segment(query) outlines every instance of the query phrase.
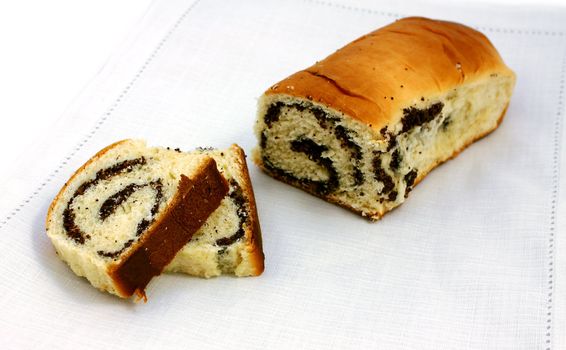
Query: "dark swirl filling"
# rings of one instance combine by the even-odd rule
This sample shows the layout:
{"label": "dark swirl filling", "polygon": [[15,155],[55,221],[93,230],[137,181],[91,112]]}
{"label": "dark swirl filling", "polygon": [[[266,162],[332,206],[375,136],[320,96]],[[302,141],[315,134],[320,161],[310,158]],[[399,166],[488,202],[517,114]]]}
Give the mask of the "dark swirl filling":
{"label": "dark swirl filling", "polygon": [[[304,136],[302,136],[290,142],[292,151],[305,154],[312,161],[327,171],[328,175],[328,180],[314,180],[307,178],[301,178],[289,172],[274,165],[268,157],[264,155],[263,160],[264,165],[269,171],[290,182],[298,182],[303,187],[307,188],[311,191],[320,195],[327,195],[338,189],[340,176],[331,159],[322,155],[328,150],[327,146],[318,144],[313,140]],[[315,117],[321,128],[332,130],[337,139],[339,140],[343,148],[348,150],[355,163],[352,176],[356,186],[363,184],[364,180],[363,174],[360,168],[363,155],[360,146],[355,143],[352,136],[355,132],[337,124],[339,119],[329,115],[320,108],[315,106],[306,106],[297,103],[288,105],[281,102],[277,102],[269,107],[264,117],[264,121],[269,128],[279,120],[282,108],[286,107],[295,109],[299,111],[309,110]],[[265,148],[267,141],[267,136],[262,132],[260,143],[261,148]]]}
{"label": "dark swirl filling", "polygon": [[[88,189],[97,185],[99,182],[110,179],[116,176],[129,173],[135,169],[144,166],[147,162],[144,156],[136,159],[126,160],[112,166],[98,171],[94,178],[81,184],[68,202],[63,214],[63,226],[69,238],[73,239],[78,244],[83,244],[92,237],[90,235],[82,231],[75,221],[75,213],[71,207],[77,197],[84,195]],[[149,187],[153,189],[156,193],[150,213],[150,217],[142,219],[137,225],[136,234],[136,238],[146,231],[153,221],[158,211],[160,203],[163,197],[163,185],[160,179],[146,184],[130,184],[105,200],[99,211],[99,217],[101,221],[105,220],[115,212],[118,207],[134,193],[142,188]],[[98,251],[99,256],[114,258],[118,256],[133,243],[137,239],[129,239],[120,250],[112,252]]]}
{"label": "dark swirl filling", "polygon": [[374,158],[372,163],[374,171],[374,178],[383,184],[382,189],[377,194],[383,197],[379,198],[382,203],[384,199],[383,196],[387,195],[387,199],[390,201],[395,201],[397,197],[398,193],[395,189],[395,184],[392,177],[385,171],[382,164],[381,153],[379,152]]}
{"label": "dark swirl filling", "polygon": [[406,108],[402,111],[404,115],[401,121],[403,126],[401,132],[402,133],[407,132],[418,126],[420,126],[431,121],[439,116],[444,106],[442,102],[438,102],[425,109],[419,109],[415,107]]}
{"label": "dark swirl filling", "polygon": [[121,254],[136,241],[137,237],[144,233],[154,220],[159,208],[161,200],[163,196],[163,185],[160,179],[146,184],[131,184],[127,186],[107,199],[100,208],[99,213],[100,219],[103,221],[112,214],[114,213],[118,206],[128,199],[131,195],[140,189],[147,187],[151,187],[156,193],[150,213],[150,217],[142,219],[137,225],[136,234],[136,238],[133,238],[127,241],[121,249],[112,252],[108,252],[100,250],[97,252],[100,256],[114,258]]}
{"label": "dark swirl filling", "polygon": [[[439,102],[424,109],[413,107],[404,109],[401,121],[402,129],[398,134],[388,131],[386,126],[380,131],[387,142],[387,148],[385,152],[374,151],[372,162],[373,172],[373,178],[384,185],[377,194],[381,203],[385,200],[395,201],[399,194],[392,174],[406,183],[405,197],[411,191],[418,173],[418,169],[412,169],[406,174],[400,173],[403,163],[403,152],[398,143],[397,137],[407,133],[440,117],[444,104]],[[311,104],[286,104],[282,102],[277,102],[269,106],[263,118],[268,130],[280,119],[283,107],[294,109],[300,112],[307,110],[314,116],[322,129],[330,130],[340,142],[342,148],[349,151],[353,165],[352,175],[354,186],[362,186],[367,179],[361,169],[363,164],[363,151],[361,146],[356,143],[354,137],[357,133],[339,124],[339,119],[328,114],[321,108]],[[265,168],[276,176],[287,182],[298,183],[304,188],[320,195],[328,195],[338,189],[340,177],[331,159],[322,155],[329,147],[317,143],[311,139],[303,136],[291,141],[290,149],[295,152],[306,154],[309,159],[326,170],[329,175],[327,180],[314,180],[299,177],[284,169],[277,167],[264,152],[262,160]],[[260,136],[260,147],[265,149],[268,142],[268,137],[265,130]],[[445,132],[451,122],[449,117],[442,122],[440,130]],[[386,153],[390,154],[389,164],[383,164],[382,157]]]}
{"label": "dark swirl filling", "polygon": [[69,237],[79,244],[84,244],[85,240],[90,239],[90,235],[83,233],[79,227],[75,224],[75,215],[71,208],[72,205],[76,197],[83,195],[89,188],[99,183],[99,182],[124,173],[131,172],[134,167],[146,165],[146,161],[144,157],[141,157],[136,159],[128,160],[118,163],[108,168],[102,169],[97,172],[95,178],[80,185],[67,204],[67,206],[63,213],[63,225]]}
{"label": "dark swirl filling", "polygon": [[341,125],[335,126],[334,133],[338,140],[340,140],[342,147],[350,150],[354,164],[353,176],[354,180],[354,185],[358,186],[364,183],[364,176],[361,170],[361,164],[363,157],[362,149],[353,139],[351,135],[353,132]]}
{"label": "dark swirl filling", "polygon": [[236,206],[237,208],[237,215],[239,220],[238,224],[238,228],[236,232],[232,235],[228,237],[223,237],[215,241],[216,245],[221,246],[228,246],[234,243],[244,236],[245,232],[244,225],[248,222],[249,218],[249,211],[247,207],[247,200],[238,182],[231,178],[230,183],[230,191],[228,195]]}
{"label": "dark swirl filling", "polygon": [[317,144],[315,141],[305,137],[301,137],[291,142],[291,149],[296,152],[305,154],[312,161],[319,165],[327,171],[329,178],[325,181],[321,181],[306,179],[301,180],[315,192],[322,194],[327,194],[333,192],[339,185],[339,177],[338,173],[334,167],[331,159],[323,156],[322,153],[328,150],[326,146]]}
{"label": "dark swirl filling", "polygon": [[404,176],[404,180],[406,184],[405,198],[406,197],[407,197],[409,193],[412,189],[413,187],[418,174],[418,170],[414,169],[412,170]]}

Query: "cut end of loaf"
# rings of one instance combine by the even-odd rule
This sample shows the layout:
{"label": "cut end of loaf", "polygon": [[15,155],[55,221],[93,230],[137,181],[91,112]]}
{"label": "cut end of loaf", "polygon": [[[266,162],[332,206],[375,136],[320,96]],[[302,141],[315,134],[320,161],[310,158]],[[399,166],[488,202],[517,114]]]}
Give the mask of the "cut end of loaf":
{"label": "cut end of loaf", "polygon": [[358,213],[372,220],[377,220],[387,212],[403,203],[415,185],[434,167],[452,157],[475,140],[495,129],[501,119],[510,98],[514,83],[514,76],[492,74],[488,79],[459,86],[441,95],[428,96],[404,106],[388,119],[394,123],[387,124],[378,131],[369,124],[355,119],[326,105],[305,98],[283,94],[270,93],[262,97],[259,104],[256,132],[259,144],[254,153],[254,160],[268,175]]}

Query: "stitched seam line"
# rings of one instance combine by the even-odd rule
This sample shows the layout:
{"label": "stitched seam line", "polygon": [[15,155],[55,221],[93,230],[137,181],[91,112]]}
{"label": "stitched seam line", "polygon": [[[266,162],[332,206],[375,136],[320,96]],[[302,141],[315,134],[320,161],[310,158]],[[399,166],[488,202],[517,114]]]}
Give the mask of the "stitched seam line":
{"label": "stitched seam line", "polygon": [[75,147],[63,160],[55,170],[37,187],[33,193],[8,214],[0,224],[0,230],[28,203],[37,196],[44,187],[53,180],[56,175],[84,146],[98,131],[101,127],[113,113],[131,89],[147,69],[169,39],[196,5],[201,1],[196,0],[185,10],[170,29],[164,36],[140,68],[132,79],[121,92],[107,110],[96,122],[93,128]]}
{"label": "stitched seam line", "polygon": [[[389,12],[360,7],[341,4],[322,0],[303,0],[304,2],[331,7],[357,12],[373,14],[376,14],[397,19],[408,16],[409,15],[396,12]],[[539,30],[535,29],[531,30],[515,28],[503,28],[483,26],[473,26],[474,28],[479,30],[499,33],[518,34],[533,35],[556,36],[564,36],[564,31],[557,31]]]}
{"label": "stitched seam line", "polygon": [[560,88],[558,98],[558,105],[556,114],[554,138],[553,167],[553,190],[551,196],[551,208],[548,244],[548,267],[547,314],[545,340],[546,350],[550,350],[552,346],[553,334],[553,310],[554,306],[553,301],[554,284],[555,240],[556,223],[557,201],[559,192],[560,180],[561,139],[562,133],[562,121],[564,90],[566,70],[566,54],[563,56],[560,83]]}
{"label": "stitched seam line", "polygon": [[[55,170],[36,188],[34,192],[9,213],[0,224],[0,230],[16,215],[22,210],[24,206],[34,199],[45,186],[50,183],[57,173],[67,164],[70,159],[74,157],[95,134],[111,115],[132,87],[139,79],[143,73],[156,56],[163,46],[180,25],[189,13],[201,0],[196,0],[178,19],[173,26],[162,39],[134,77],[100,119],[96,123],[94,127],[77,145],[70,154],[68,154]],[[402,14],[391,12],[380,11],[352,6],[339,4],[318,0],[304,0],[305,2],[338,8],[346,10],[380,15],[388,17],[397,18],[403,17]],[[522,34],[562,36],[564,32],[551,31],[511,29],[488,27],[477,27],[481,30],[513,34]]]}
{"label": "stitched seam line", "polygon": [[[560,177],[560,164],[562,128],[562,115],[566,66],[566,53],[563,57],[558,102],[558,108],[554,125],[553,176],[553,188],[551,196],[551,208],[548,243],[548,278],[547,321],[545,337],[546,350],[551,350],[553,337],[552,333],[553,309],[554,271],[555,251],[554,242],[556,227],[556,216]],[[96,123],[94,127],[63,160],[59,165],[36,189],[31,195],[10,212],[0,224],[0,230],[15,216],[22,210],[24,206],[37,196],[40,192],[68,162],[92,138],[111,115],[154,59],[171,36],[177,29],[188,15],[201,0],[195,0],[182,14],[161,40],[132,79],[126,86],[104,114]],[[371,9],[334,3],[318,0],[304,0],[305,2],[352,11],[374,14],[397,19],[405,16],[399,13],[380,11]],[[563,36],[564,32],[560,31],[534,30],[529,30],[513,28],[503,28],[480,26],[475,28],[479,30],[507,34],[557,36]]]}
{"label": "stitched seam line", "polygon": [[[562,114],[566,65],[566,56],[563,57],[558,106],[558,110],[556,114],[554,138],[553,167],[553,189],[552,194],[548,246],[548,278],[547,321],[545,337],[546,350],[551,350],[552,342],[553,302],[554,278],[554,241],[556,226],[557,197],[559,189],[560,169],[559,162],[561,151],[561,140]],[[94,127],[77,145],[70,154],[68,154],[55,170],[41,183],[31,195],[10,212],[0,224],[0,230],[15,216],[22,210],[24,206],[37,196],[40,192],[68,162],[71,158],[75,156],[94,135],[113,113],[133,86],[137,82],[171,36],[177,29],[192,10],[201,0],[197,0],[182,13],[173,26],[165,35],[135,75],[108,109],[96,123]],[[521,29],[487,27],[481,26],[475,28],[485,31],[508,34],[558,36],[565,35],[562,31],[527,30]],[[394,18],[404,17],[399,13],[380,11],[317,0],[303,0],[306,2],[338,8],[346,10],[369,13]]]}

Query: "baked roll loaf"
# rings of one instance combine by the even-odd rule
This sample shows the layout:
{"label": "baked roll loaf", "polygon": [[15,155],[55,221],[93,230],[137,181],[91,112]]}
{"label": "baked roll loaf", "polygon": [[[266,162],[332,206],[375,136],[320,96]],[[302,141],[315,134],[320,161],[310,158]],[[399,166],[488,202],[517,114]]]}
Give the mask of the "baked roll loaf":
{"label": "baked roll loaf", "polygon": [[141,141],[126,140],[111,145],[98,153],[79,169],[63,187],[50,206],[46,223],[47,232],[60,258],[66,262],[77,275],[86,277],[93,286],[121,297],[131,297],[134,293],[145,299],[144,289],[151,279],[161,273],[164,267],[170,263],[177,253],[218,207],[228,192],[228,184],[217,169],[214,159],[205,155],[188,154],[162,148],[149,148]]}
{"label": "baked roll loaf", "polygon": [[495,48],[482,33],[460,24],[415,17],[402,19],[357,39],[309,68],[296,73],[269,88],[260,99],[256,129],[259,145],[254,152],[254,160],[269,175],[375,220],[403,202],[413,187],[430,171],[439,164],[456,155],[468,145],[497,128],[508,106],[515,82],[515,75],[503,62]]}
{"label": "baked roll loaf", "polygon": [[222,274],[233,274],[237,276],[256,276],[262,273],[264,269],[264,256],[262,248],[261,234],[253,190],[249,176],[244,152],[238,145],[233,145],[226,150],[201,149],[195,152],[198,155],[205,155],[214,159],[220,172],[229,184],[229,192],[218,207],[184,247],[178,253],[172,262],[166,267],[165,272],[181,272],[196,276],[208,278]]}

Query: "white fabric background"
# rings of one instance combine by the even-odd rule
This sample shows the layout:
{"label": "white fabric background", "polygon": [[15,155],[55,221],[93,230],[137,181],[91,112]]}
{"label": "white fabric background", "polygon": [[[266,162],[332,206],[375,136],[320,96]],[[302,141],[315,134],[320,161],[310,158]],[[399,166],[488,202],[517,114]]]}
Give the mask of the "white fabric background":
{"label": "white fabric background", "polygon": [[[114,49],[121,45],[126,35],[143,16],[152,0],[49,0],[21,0],[17,1],[0,1],[0,41],[2,45],[0,59],[0,96],[3,96],[0,135],[0,163],[11,164],[22,156],[22,150],[32,147],[37,139],[41,142],[44,133],[52,123],[60,118],[71,100],[95,77]],[[0,174],[0,183],[9,178],[12,172],[4,166]]]}
{"label": "white fabric background", "polygon": [[[530,349],[564,348],[564,308],[564,282],[565,213],[561,166],[566,160],[562,148],[566,35],[565,12],[518,9],[510,13],[484,8],[404,6],[310,1],[269,2],[213,0],[196,2],[178,0],[154,3],[144,21],[49,133],[43,144],[18,162],[11,180],[0,184],[0,275],[0,342],[3,348],[38,347],[97,347],[132,348],[178,347],[241,348]],[[351,40],[398,17],[415,14],[457,20],[484,30],[519,77],[509,112],[501,128],[431,174],[415,189],[406,203],[377,223],[370,223],[350,213],[269,178],[250,165],[264,236],[266,271],[260,278],[239,279],[227,277],[205,280],[179,275],[165,275],[153,281],[148,289],[149,303],[136,305],[97,291],[58,260],[42,226],[49,202],[71,173],[97,150],[120,138],[141,137],[153,144],[191,149],[197,146],[225,147],[236,141],[249,153],[255,144],[252,132],[257,96],[272,83],[330,53]]]}

